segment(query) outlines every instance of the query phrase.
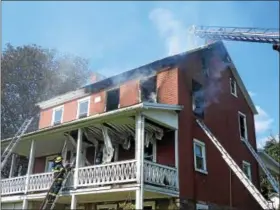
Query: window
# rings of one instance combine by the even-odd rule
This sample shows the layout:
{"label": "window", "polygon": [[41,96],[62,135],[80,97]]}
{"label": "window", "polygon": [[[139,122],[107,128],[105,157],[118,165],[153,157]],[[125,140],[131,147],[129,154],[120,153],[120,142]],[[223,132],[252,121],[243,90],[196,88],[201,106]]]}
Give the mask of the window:
{"label": "window", "polygon": [[147,102],[156,103],[157,101],[157,95],[156,78],[158,77],[154,76],[147,79],[143,80],[140,81],[141,101],[142,102]]}
{"label": "window", "polygon": [[204,92],[201,84],[197,82],[194,80],[192,80],[192,105],[193,111],[196,116],[200,118],[203,118],[204,116],[204,108],[205,104],[204,97]]}
{"label": "window", "polygon": [[194,140],[194,156],[195,166],[195,170],[203,173],[207,173],[206,164],[206,157],[205,144],[202,142],[195,139]]}
{"label": "window", "polygon": [[208,205],[202,204],[196,204],[196,210],[208,210]]}
{"label": "window", "polygon": [[54,155],[46,157],[45,170],[45,172],[51,172],[52,171],[53,161],[56,156],[57,155]]}
{"label": "window", "polygon": [[148,146],[147,148],[145,145],[144,150],[144,159],[149,161],[156,162],[156,140],[154,140],[153,144],[151,141]]}
{"label": "window", "polygon": [[239,125],[239,129],[241,140],[247,140],[247,128],[246,117],[243,113],[239,112],[238,115]]}
{"label": "window", "polygon": [[106,111],[109,111],[114,110],[119,108],[119,103],[120,89],[118,88],[116,89],[107,91],[106,109]]}
{"label": "window", "polygon": [[77,114],[77,118],[80,118],[87,117],[89,113],[90,97],[86,98],[85,98],[78,101],[78,107]]}
{"label": "window", "polygon": [[63,115],[63,106],[59,106],[61,107],[57,107],[53,109],[52,124],[53,125],[57,125],[62,123]]}
{"label": "window", "polygon": [[209,69],[208,69],[206,56],[205,55],[201,58],[202,60],[202,71],[205,77],[209,77]]}
{"label": "window", "polygon": [[155,206],[155,202],[154,201],[150,201],[148,202],[144,202],[144,208],[142,209],[147,210],[155,210],[156,209]]}
{"label": "window", "polygon": [[230,78],[230,88],[231,94],[235,96],[236,98],[237,96],[237,88],[236,81],[232,78]]}
{"label": "window", "polygon": [[117,209],[117,204],[107,204],[103,205],[97,205],[97,210],[110,210]]}
{"label": "window", "polygon": [[251,180],[251,164],[245,161],[243,161],[242,164],[242,169],[243,171],[250,180]]}

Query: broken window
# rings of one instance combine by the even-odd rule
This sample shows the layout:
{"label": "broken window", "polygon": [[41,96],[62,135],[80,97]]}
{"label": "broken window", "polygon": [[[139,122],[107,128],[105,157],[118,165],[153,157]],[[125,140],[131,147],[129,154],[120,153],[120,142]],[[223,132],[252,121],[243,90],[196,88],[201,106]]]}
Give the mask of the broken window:
{"label": "broken window", "polygon": [[140,81],[141,101],[142,102],[148,102],[155,103],[157,102],[156,85],[156,76],[154,76],[147,79],[143,80]]}
{"label": "broken window", "polygon": [[204,105],[205,107],[204,93],[202,85],[194,80],[192,80],[192,106],[194,114],[198,117],[203,118],[204,116]]}
{"label": "broken window", "polygon": [[246,120],[246,116],[243,114],[239,112],[239,127],[240,135],[241,139],[246,139],[247,141],[247,129]]}
{"label": "broken window", "polygon": [[209,71],[207,63],[207,59],[205,55],[202,55],[201,61],[202,63],[202,70],[203,74],[205,77],[209,77]]}
{"label": "broken window", "polygon": [[234,78],[230,78],[230,88],[231,94],[237,97],[237,89],[236,80],[235,82]]}
{"label": "broken window", "polygon": [[153,155],[154,145],[153,143],[149,143],[148,147],[145,146],[144,151],[144,159],[149,161],[153,161],[154,159]]}
{"label": "broken window", "polygon": [[106,107],[106,111],[109,111],[114,110],[119,108],[119,101],[120,89],[118,88],[116,89],[107,91],[107,96]]}

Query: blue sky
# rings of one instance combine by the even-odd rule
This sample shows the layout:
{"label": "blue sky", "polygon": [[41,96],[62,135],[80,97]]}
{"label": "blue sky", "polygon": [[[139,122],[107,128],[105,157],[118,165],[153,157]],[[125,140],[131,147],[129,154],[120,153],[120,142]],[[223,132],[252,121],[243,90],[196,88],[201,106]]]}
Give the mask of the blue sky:
{"label": "blue sky", "polygon": [[[18,2],[7,2],[2,2],[2,50],[7,41],[14,45],[35,44],[50,48],[55,48],[60,51],[73,53],[90,59],[92,69],[106,76],[110,76],[170,55],[188,50],[202,42],[187,35],[187,28],[192,25],[209,25],[247,27],[279,28],[279,2],[260,1],[252,2],[202,2],[101,2]],[[256,125],[258,141],[261,146],[265,138],[271,130],[274,134],[279,133],[279,54],[272,50],[272,46],[267,44],[230,42],[224,42],[247,88],[250,92],[260,114],[256,118]]]}

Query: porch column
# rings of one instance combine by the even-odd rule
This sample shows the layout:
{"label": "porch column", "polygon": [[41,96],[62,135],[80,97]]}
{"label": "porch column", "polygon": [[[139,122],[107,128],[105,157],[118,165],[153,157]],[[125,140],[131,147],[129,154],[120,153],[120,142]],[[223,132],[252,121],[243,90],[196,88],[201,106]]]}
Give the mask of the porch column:
{"label": "porch column", "polygon": [[78,132],[77,146],[76,151],[76,161],[75,165],[74,178],[74,188],[76,189],[78,185],[78,170],[80,166],[81,157],[82,145],[82,129],[80,128],[79,127]]}
{"label": "porch column", "polygon": [[67,156],[67,145],[68,141],[69,140],[65,139],[63,148],[62,153],[63,161],[63,165],[65,165]]}
{"label": "porch column", "polygon": [[177,170],[177,175],[176,179],[177,177],[177,181],[176,184],[177,182],[177,187],[179,187],[179,153],[178,138],[178,129],[176,129],[175,132],[175,166]]}
{"label": "porch column", "polygon": [[35,157],[35,141],[33,140],[32,139],[31,144],[29,158],[28,167],[26,176],[26,180],[25,193],[27,193],[29,184],[30,175],[32,174],[33,170],[34,163]]}
{"label": "porch column", "polygon": [[28,208],[28,200],[25,198],[23,201],[22,208],[23,210],[27,210]]}
{"label": "porch column", "polygon": [[11,166],[10,167],[9,178],[12,178],[14,173],[15,162],[16,156],[15,154],[12,154]]}
{"label": "porch column", "polygon": [[136,140],[135,138],[136,144],[135,143],[136,146],[135,155],[137,162],[136,161],[137,167],[137,184],[139,184],[139,186],[137,190],[136,191],[136,209],[143,209],[143,199],[144,189],[143,185],[144,179],[143,175],[144,159],[144,147],[143,149],[144,141],[144,127],[145,129],[144,121],[144,117],[140,112],[136,117],[136,135],[135,133]]}
{"label": "porch column", "polygon": [[69,209],[73,210],[77,209],[77,199],[76,195],[71,195],[71,208]]}

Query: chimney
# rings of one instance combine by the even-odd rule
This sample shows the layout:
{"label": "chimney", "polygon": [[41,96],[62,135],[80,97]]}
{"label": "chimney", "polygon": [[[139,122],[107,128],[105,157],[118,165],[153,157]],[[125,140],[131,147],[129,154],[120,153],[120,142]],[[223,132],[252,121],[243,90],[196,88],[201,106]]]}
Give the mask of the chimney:
{"label": "chimney", "polygon": [[96,73],[92,73],[90,77],[90,82],[91,84],[97,82],[97,77]]}

